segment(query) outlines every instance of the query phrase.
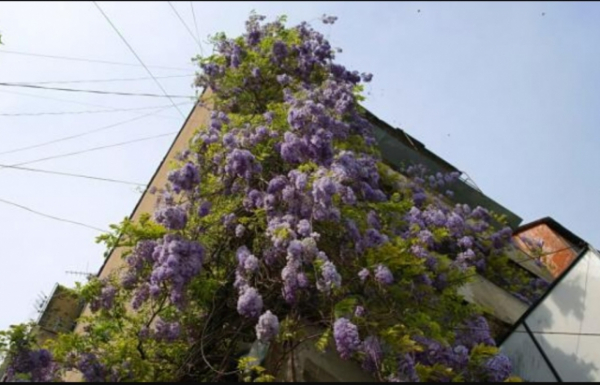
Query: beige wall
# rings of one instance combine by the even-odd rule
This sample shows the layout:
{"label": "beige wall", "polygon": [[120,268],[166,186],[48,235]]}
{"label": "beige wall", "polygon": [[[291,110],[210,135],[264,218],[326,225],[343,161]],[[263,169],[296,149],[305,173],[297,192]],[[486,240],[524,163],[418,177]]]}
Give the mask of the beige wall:
{"label": "beige wall", "polygon": [[[208,123],[210,116],[210,111],[201,103],[197,103],[190,113],[180,132],[163,160],[160,164],[148,187],[154,187],[160,189],[166,185],[168,173],[171,171],[170,164],[177,154],[188,148],[188,145],[198,128]],[[126,268],[126,261],[121,257],[125,249],[121,248],[115,248],[107,258],[105,263],[98,274],[99,278],[106,278],[121,271]],[[137,206],[130,217],[134,221],[138,221],[143,213],[153,213],[157,202],[157,195],[149,193],[148,189],[143,194]],[[77,382],[82,379],[79,373],[70,372],[65,376],[65,380],[69,382]],[[75,333],[82,333],[85,325],[80,322],[75,329]],[[87,305],[81,314],[82,317],[91,315],[89,307]],[[207,100],[209,93],[205,92],[201,99]]]}

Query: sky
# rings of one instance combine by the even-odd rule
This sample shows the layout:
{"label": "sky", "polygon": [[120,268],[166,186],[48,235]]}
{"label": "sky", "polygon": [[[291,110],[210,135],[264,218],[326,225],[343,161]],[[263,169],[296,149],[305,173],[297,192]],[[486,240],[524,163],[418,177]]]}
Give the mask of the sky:
{"label": "sky", "polygon": [[[104,247],[94,242],[99,230],[46,218],[5,202],[105,230],[129,215],[141,195],[136,186],[5,168],[1,167],[52,157],[23,167],[27,167],[147,184],[191,109],[192,83],[196,68],[190,59],[200,52],[212,52],[206,37],[223,30],[229,37],[241,34],[251,9],[270,17],[287,14],[289,26],[309,20],[331,40],[333,46],[343,48],[336,60],[350,68],[375,74],[366,91],[366,107],[391,125],[402,128],[473,179],[485,194],[523,218],[523,224],[549,215],[598,248],[600,237],[596,224],[600,215],[599,192],[600,128],[600,4],[591,2],[491,2],[487,3],[385,2],[256,2],[231,3],[187,2],[104,2],[98,4],[169,95],[180,110],[180,114],[166,97],[124,96],[0,86],[0,330],[35,317],[37,298],[50,294],[56,282],[70,285],[85,278],[69,272],[96,273],[103,262]],[[92,2],[0,2],[0,83],[44,83],[40,86],[163,95],[162,91]],[[323,25],[318,20],[323,13],[340,17],[335,26]],[[78,61],[26,55],[21,53],[86,59]]]}

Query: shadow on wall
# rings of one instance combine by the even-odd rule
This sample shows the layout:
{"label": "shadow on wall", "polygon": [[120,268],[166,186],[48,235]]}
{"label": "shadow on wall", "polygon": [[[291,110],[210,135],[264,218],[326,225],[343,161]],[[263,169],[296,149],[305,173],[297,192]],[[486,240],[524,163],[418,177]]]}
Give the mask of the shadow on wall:
{"label": "shadow on wall", "polygon": [[594,274],[590,275],[591,271],[590,267],[598,262],[594,253],[588,253],[585,257],[579,260],[577,264],[525,320],[525,324],[529,327],[540,346],[563,381],[573,381],[592,382],[600,380],[600,373],[598,365],[600,364],[600,336],[582,333],[586,316],[592,322],[597,322],[589,318],[597,318],[595,308],[587,308],[586,303],[586,296],[598,294],[590,292],[590,286],[593,286]]}

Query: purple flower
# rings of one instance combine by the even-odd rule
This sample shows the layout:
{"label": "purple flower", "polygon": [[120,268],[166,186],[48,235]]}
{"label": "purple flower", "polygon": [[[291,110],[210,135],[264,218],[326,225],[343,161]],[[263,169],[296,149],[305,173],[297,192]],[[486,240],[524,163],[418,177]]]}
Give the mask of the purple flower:
{"label": "purple flower", "polygon": [[180,206],[168,206],[157,210],[155,213],[155,218],[157,222],[163,225],[167,228],[173,230],[181,230],[186,226],[188,217],[186,212],[184,208]]}
{"label": "purple flower", "polygon": [[461,238],[460,238],[457,243],[460,247],[465,249],[469,249],[473,247],[473,238],[469,236],[465,236]]}
{"label": "purple flower", "polygon": [[419,232],[418,237],[420,241],[424,244],[429,247],[433,246],[434,240],[433,234],[428,230],[423,230]]}
{"label": "purple flower", "polygon": [[86,382],[106,382],[106,376],[108,375],[108,371],[106,367],[98,360],[97,356],[91,353],[84,353],[79,360],[76,365],[77,369],[82,373],[84,378]]}
{"label": "purple flower", "polygon": [[368,270],[369,269],[363,268],[358,274],[359,277],[361,281],[362,282],[364,283],[367,278],[368,278],[370,274]]}
{"label": "purple flower", "polygon": [[388,237],[386,235],[382,234],[377,230],[372,228],[370,228],[366,231],[365,238],[365,243],[367,247],[376,247],[380,246],[384,244],[388,241]]}
{"label": "purple flower", "polygon": [[378,216],[376,212],[371,210],[368,214],[367,217],[367,222],[369,226],[378,230],[382,229],[381,228],[381,225],[379,221]]}
{"label": "purple flower", "polygon": [[239,297],[237,305],[237,309],[239,314],[245,317],[250,318],[254,318],[258,317],[261,311],[263,306],[263,302],[262,298],[258,293],[256,289],[251,287],[247,287]]}
{"label": "purple flower", "polygon": [[298,273],[296,280],[297,280],[298,287],[303,288],[305,288],[309,286],[309,281],[307,277],[304,273]]}
{"label": "purple flower", "polygon": [[373,74],[369,73],[362,73],[361,76],[363,81],[366,82],[370,82],[372,80],[373,76]]}
{"label": "purple flower", "polygon": [[380,284],[385,285],[390,285],[393,283],[394,279],[392,272],[385,266],[381,264],[379,264],[376,269],[375,272],[375,278]]}
{"label": "purple flower", "polygon": [[356,306],[354,314],[357,317],[364,317],[365,313],[365,311],[364,307],[359,305],[360,306]]}
{"label": "purple flower", "polygon": [[275,194],[283,190],[286,186],[288,182],[285,176],[281,175],[279,175],[271,179],[267,188],[267,193],[270,194]]}
{"label": "purple flower", "polygon": [[303,220],[300,220],[297,226],[297,230],[300,235],[304,237],[309,237],[312,232],[312,227],[309,221],[305,219],[301,219]]}
{"label": "purple flower", "polygon": [[278,62],[282,60],[286,57],[288,52],[287,45],[283,42],[279,40],[278,39],[273,45],[272,51],[274,60],[278,61]]}
{"label": "purple flower", "polygon": [[278,318],[269,311],[267,311],[261,315],[255,328],[257,337],[257,339],[263,343],[267,343],[278,334],[279,330],[279,323]]}
{"label": "purple flower", "polygon": [[485,209],[479,206],[478,206],[470,213],[470,218],[474,219],[479,220],[489,221],[491,218],[489,212]]}
{"label": "purple flower", "polygon": [[200,206],[198,210],[198,214],[200,217],[204,217],[210,213],[210,209],[212,205],[213,204],[209,201],[204,201]]}
{"label": "purple flower", "polygon": [[245,232],[245,228],[242,224],[238,224],[236,227],[235,232],[236,237],[240,238],[241,237],[243,236]]}
{"label": "purple flower", "polygon": [[357,326],[353,324],[346,318],[339,318],[334,324],[334,338],[337,350],[342,359],[349,359],[352,355],[355,352],[360,348],[361,344]]}
{"label": "purple flower", "polygon": [[238,149],[236,148],[227,156],[225,170],[229,175],[234,176],[238,176],[246,179],[250,179],[254,170],[255,157],[250,151],[243,149]]}
{"label": "purple flower", "polygon": [[372,336],[368,336],[363,342],[362,349],[365,354],[364,360],[362,366],[366,370],[370,372],[375,372],[379,367],[383,358],[383,351],[380,343],[377,337]]}
{"label": "purple flower", "polygon": [[170,342],[175,341],[180,336],[181,330],[179,322],[173,322],[169,323],[159,318],[156,323],[156,329],[154,334],[154,338],[160,341],[164,340]]}
{"label": "purple flower", "polygon": [[200,183],[200,176],[198,168],[194,163],[188,162],[180,169],[172,171],[168,174],[168,179],[173,186],[173,190],[177,193],[181,191],[187,191],[191,190]]}
{"label": "purple flower", "polygon": [[496,346],[495,342],[491,335],[491,332],[488,324],[485,318],[481,316],[477,316],[465,322],[465,323],[457,332],[455,342],[456,345],[463,345],[470,349],[480,344],[484,344],[490,346]]}
{"label": "purple flower", "polygon": [[336,266],[330,261],[328,261],[323,264],[322,269],[322,281],[318,283],[318,289],[326,293],[329,293],[331,289],[341,287],[341,275],[337,271]]}
{"label": "purple flower", "polygon": [[416,256],[420,258],[424,258],[425,259],[429,257],[429,254],[427,250],[423,247],[419,245],[415,245],[411,246],[411,252]]}
{"label": "purple flower", "polygon": [[447,221],[447,226],[450,231],[452,235],[456,236],[461,235],[464,229],[464,222],[463,218],[459,215],[453,212],[448,216]]}
{"label": "purple flower", "polygon": [[250,210],[262,207],[263,205],[263,193],[257,190],[251,190],[247,195],[243,202],[244,206],[247,210]]}
{"label": "purple flower", "polygon": [[270,111],[267,111],[267,112],[263,114],[263,116],[267,124],[271,124],[273,120],[274,116],[274,113]]}
{"label": "purple flower", "polygon": [[103,288],[102,287],[100,298],[100,306],[103,308],[108,310],[108,309],[112,308],[117,291],[114,287],[109,285]]}
{"label": "purple flower", "polygon": [[251,254],[250,250],[244,245],[240,247],[239,247],[236,252],[236,257],[238,262],[238,266],[240,266],[241,267],[245,265],[246,260]]}
{"label": "purple flower", "polygon": [[276,78],[277,82],[284,86],[288,85],[291,81],[291,78],[286,74],[280,74],[282,75],[277,75]]}
{"label": "purple flower", "polygon": [[498,354],[487,361],[484,366],[487,372],[489,382],[504,382],[511,374],[512,370],[512,366],[510,361],[508,357],[502,354]]}
{"label": "purple flower", "polygon": [[300,260],[303,254],[304,250],[304,246],[302,242],[297,240],[292,240],[294,241],[291,241],[287,249],[288,256],[293,260],[298,261]]}
{"label": "purple flower", "polygon": [[259,262],[257,258],[253,255],[249,255],[246,259],[244,263],[244,270],[247,272],[253,272],[251,273],[258,271],[259,267]]}

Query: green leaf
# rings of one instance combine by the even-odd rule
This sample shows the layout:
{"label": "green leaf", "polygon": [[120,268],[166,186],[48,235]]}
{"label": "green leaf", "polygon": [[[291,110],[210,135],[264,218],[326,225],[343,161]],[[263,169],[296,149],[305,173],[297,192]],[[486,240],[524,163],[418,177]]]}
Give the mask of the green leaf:
{"label": "green leaf", "polygon": [[355,308],[358,301],[356,297],[347,297],[341,301],[336,304],[334,308],[335,318],[339,318],[344,317],[354,312],[354,308]]}

